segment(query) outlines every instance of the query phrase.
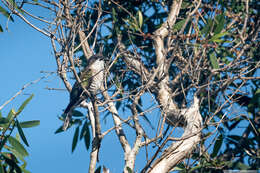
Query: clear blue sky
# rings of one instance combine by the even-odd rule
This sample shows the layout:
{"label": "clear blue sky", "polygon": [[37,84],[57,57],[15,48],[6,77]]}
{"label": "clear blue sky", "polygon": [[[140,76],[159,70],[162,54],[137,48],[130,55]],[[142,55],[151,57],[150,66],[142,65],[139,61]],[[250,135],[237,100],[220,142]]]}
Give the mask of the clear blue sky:
{"label": "clear blue sky", "polygon": [[[54,133],[57,128],[61,125],[61,121],[57,117],[66,106],[69,100],[67,91],[51,91],[44,89],[45,87],[64,88],[63,84],[56,75],[52,76],[28,87],[24,92],[13,101],[6,106],[2,112],[5,117],[7,113],[11,108],[17,108],[32,92],[36,95],[19,117],[19,121],[36,120],[40,120],[41,124],[37,127],[25,129],[25,133],[30,145],[27,149],[30,155],[26,159],[28,163],[27,169],[34,173],[59,172],[69,173],[70,172],[88,172],[89,156],[89,151],[86,151],[83,141],[79,143],[74,153],[71,153],[71,146],[74,129],[70,129],[68,132],[56,135]],[[14,18],[15,22],[8,25],[9,31],[0,32],[0,76],[1,80],[0,99],[0,106],[9,99],[27,83],[46,75],[39,72],[42,71],[56,71],[56,66],[49,39],[31,28],[18,18]],[[102,141],[102,146],[108,146],[108,150],[101,149],[100,156],[101,163],[105,165],[109,168],[111,172],[121,172],[124,161],[121,148],[115,135],[112,133]],[[3,28],[5,27],[6,19],[0,15],[0,22]],[[145,163],[138,157],[139,162],[143,165]]]}

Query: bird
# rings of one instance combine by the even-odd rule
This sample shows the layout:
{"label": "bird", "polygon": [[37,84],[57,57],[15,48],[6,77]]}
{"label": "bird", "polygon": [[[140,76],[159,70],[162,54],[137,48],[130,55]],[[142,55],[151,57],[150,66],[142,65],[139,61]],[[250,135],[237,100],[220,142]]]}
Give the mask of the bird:
{"label": "bird", "polygon": [[[98,93],[98,91],[102,89],[101,88],[104,82],[105,70],[105,60],[107,60],[107,58],[100,53],[99,53],[92,56],[88,59],[86,67],[83,69],[79,77],[81,82],[82,83],[78,83],[78,81],[75,82],[70,93],[70,101],[66,108],[64,112],[65,117],[66,116],[62,129],[65,131],[68,127],[72,117],[71,112],[74,108],[81,104],[81,102],[89,98],[91,99],[95,97]],[[88,92],[88,93],[83,90],[82,85]]]}

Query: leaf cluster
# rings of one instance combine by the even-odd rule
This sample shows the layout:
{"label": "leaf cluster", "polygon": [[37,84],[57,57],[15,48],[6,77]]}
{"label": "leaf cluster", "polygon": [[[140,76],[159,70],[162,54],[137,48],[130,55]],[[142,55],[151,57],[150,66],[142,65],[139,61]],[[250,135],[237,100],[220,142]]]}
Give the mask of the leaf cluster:
{"label": "leaf cluster", "polygon": [[[29,98],[24,101],[18,109],[16,112],[14,108],[10,110],[7,116],[3,116],[1,112],[0,113],[0,131],[1,135],[0,140],[0,172],[17,173],[26,172],[24,173],[29,173],[29,172],[26,168],[27,163],[24,158],[28,156],[29,156],[29,154],[23,144],[25,144],[29,148],[29,144],[27,139],[23,130],[23,128],[29,128],[37,126],[40,124],[40,120],[27,121],[19,122],[18,117],[22,112],[29,102],[30,102],[34,95],[32,94]],[[14,136],[13,134],[16,129],[18,133]]]}

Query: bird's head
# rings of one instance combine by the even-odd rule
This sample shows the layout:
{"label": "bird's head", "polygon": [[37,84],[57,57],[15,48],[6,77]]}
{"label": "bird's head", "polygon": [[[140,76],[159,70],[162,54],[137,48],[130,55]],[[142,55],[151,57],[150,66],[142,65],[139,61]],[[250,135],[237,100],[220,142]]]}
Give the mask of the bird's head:
{"label": "bird's head", "polygon": [[105,60],[103,61],[108,62],[110,60],[109,57],[103,55],[104,49],[104,45],[100,43],[98,47],[99,47],[99,52],[95,55],[99,56],[100,60]]}

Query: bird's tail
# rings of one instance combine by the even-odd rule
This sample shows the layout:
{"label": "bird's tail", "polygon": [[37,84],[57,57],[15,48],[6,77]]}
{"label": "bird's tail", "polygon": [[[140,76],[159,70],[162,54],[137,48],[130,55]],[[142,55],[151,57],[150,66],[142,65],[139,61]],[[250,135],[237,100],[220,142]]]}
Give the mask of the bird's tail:
{"label": "bird's tail", "polygon": [[66,108],[64,112],[64,113],[66,116],[62,129],[65,131],[68,127],[71,120],[71,113],[70,113],[72,106],[73,108],[74,102],[70,102]]}
{"label": "bird's tail", "polygon": [[75,102],[70,101],[70,102],[66,108],[64,112],[64,114],[68,114],[75,103]]}
{"label": "bird's tail", "polygon": [[71,120],[71,114],[69,113],[67,113],[66,116],[62,129],[65,131],[66,131],[68,127]]}

